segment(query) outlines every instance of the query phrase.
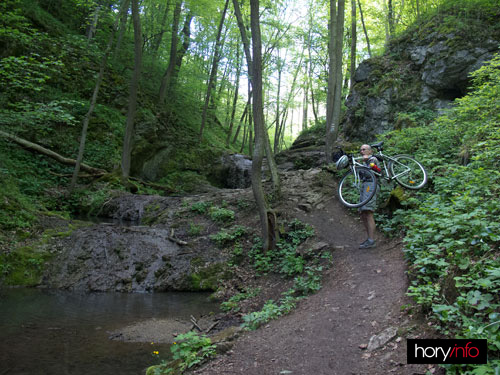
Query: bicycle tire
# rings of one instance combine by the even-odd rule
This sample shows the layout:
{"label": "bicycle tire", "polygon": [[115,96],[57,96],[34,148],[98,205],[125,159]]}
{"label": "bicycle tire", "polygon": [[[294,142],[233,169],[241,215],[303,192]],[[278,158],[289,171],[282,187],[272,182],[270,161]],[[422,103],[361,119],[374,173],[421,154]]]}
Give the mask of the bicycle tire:
{"label": "bicycle tire", "polygon": [[[348,207],[353,208],[360,207],[364,205],[374,197],[377,187],[377,179],[374,173],[369,168],[361,167],[356,168],[357,177],[352,169],[345,175],[341,179],[338,186],[338,195],[341,203]],[[361,201],[361,188],[365,189],[364,199]]]}
{"label": "bicycle tire", "polygon": [[428,176],[426,171],[422,164],[409,155],[397,155],[392,158],[397,162],[391,161],[389,167],[390,173],[400,185],[408,189],[417,190],[425,186],[428,180]]}

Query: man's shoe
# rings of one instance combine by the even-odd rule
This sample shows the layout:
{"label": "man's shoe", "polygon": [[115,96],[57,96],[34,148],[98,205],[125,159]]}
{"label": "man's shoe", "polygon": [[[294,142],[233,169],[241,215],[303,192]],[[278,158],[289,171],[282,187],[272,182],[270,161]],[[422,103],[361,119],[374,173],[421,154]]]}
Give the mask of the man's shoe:
{"label": "man's shoe", "polygon": [[372,239],[368,239],[361,244],[360,244],[359,248],[361,249],[374,248],[376,245],[374,240]]}

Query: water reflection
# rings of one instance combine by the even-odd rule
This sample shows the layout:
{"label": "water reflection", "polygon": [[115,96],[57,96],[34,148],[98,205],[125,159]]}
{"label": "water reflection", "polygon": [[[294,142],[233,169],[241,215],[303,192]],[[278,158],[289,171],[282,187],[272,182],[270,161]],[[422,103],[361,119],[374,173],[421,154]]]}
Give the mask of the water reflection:
{"label": "water reflection", "polygon": [[[127,343],[109,340],[110,332],[137,321],[155,318],[174,318],[185,319],[191,315],[201,316],[217,309],[217,305],[208,301],[207,294],[183,293],[133,294],[111,293],[88,294],[84,293],[26,289],[0,290],[0,374],[20,375],[25,374],[70,375],[139,374],[148,365],[154,364],[151,343]],[[154,349],[164,353],[168,352],[168,345],[155,345]]]}

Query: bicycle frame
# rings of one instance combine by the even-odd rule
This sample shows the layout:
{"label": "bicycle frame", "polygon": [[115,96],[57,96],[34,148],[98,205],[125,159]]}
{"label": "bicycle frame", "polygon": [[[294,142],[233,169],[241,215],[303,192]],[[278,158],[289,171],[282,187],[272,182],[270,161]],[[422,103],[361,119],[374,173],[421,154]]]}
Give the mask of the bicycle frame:
{"label": "bicycle frame", "polygon": [[[377,177],[381,177],[388,181],[392,181],[399,177],[411,172],[411,169],[390,156],[386,155],[381,151],[378,151],[378,153],[372,155],[382,162],[382,172],[378,172],[374,170],[372,170]],[[356,179],[358,175],[356,172],[356,166],[361,167],[367,167],[358,161],[363,159],[363,157],[355,157],[351,154],[351,159],[352,161],[351,166],[355,173]],[[405,168],[404,170],[396,175],[392,176],[389,167],[390,163],[397,164]]]}

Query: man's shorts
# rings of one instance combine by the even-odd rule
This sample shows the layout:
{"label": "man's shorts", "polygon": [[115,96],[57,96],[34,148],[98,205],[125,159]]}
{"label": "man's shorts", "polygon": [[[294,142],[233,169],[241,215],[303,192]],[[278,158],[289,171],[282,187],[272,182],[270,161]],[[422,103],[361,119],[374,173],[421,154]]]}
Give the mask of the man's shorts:
{"label": "man's shorts", "polygon": [[[376,183],[370,183],[366,182],[362,184],[362,185],[360,193],[360,201],[364,200],[369,194],[372,189],[376,189],[377,188]],[[373,196],[366,204],[358,208],[359,212],[364,211],[375,211],[376,209],[376,203],[378,191]],[[370,189],[369,190],[366,188],[370,187]]]}

